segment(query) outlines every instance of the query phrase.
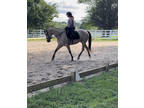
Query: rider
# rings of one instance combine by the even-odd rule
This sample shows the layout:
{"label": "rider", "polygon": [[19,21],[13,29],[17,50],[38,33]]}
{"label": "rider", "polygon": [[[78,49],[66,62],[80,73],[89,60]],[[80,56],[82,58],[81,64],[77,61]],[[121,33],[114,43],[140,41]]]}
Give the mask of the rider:
{"label": "rider", "polygon": [[75,28],[74,23],[74,17],[73,17],[71,12],[67,12],[66,14],[68,18],[68,22],[66,28],[65,27],[67,35],[71,42],[72,42],[73,38],[74,40],[74,34],[75,36],[74,32]]}

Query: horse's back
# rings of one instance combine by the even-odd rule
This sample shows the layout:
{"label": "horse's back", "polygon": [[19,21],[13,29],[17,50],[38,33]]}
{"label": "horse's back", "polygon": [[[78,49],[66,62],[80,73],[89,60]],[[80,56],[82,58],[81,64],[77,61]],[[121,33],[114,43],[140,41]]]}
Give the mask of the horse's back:
{"label": "horse's back", "polygon": [[82,29],[78,29],[77,31],[80,37],[80,40],[85,41],[87,41],[89,39],[89,35],[87,31],[87,30]]}

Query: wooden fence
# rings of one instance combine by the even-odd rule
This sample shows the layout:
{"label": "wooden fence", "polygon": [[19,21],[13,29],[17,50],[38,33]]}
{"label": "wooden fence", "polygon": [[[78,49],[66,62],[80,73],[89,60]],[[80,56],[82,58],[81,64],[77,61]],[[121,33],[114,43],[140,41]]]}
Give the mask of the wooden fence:
{"label": "wooden fence", "polygon": [[[72,80],[72,76],[70,75],[56,79],[44,82],[37,84],[32,85],[27,87],[27,92],[30,93],[34,91],[40,90],[45,88],[60,84],[67,82],[71,82]],[[115,67],[118,67],[118,65],[116,62],[115,64],[111,64],[107,66],[102,66],[104,67],[92,69],[79,72],[80,77],[83,78],[83,77],[98,73],[104,71],[109,71],[107,70],[111,69]]]}

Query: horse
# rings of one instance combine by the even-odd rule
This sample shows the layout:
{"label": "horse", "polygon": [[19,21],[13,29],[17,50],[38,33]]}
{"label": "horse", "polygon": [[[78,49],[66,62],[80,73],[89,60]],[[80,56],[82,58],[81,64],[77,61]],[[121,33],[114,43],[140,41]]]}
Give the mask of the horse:
{"label": "horse", "polygon": [[[73,45],[79,43],[80,41],[82,45],[82,49],[80,53],[77,58],[77,60],[79,60],[81,55],[85,48],[86,48],[86,49],[88,53],[89,58],[91,58],[90,52],[91,50],[92,37],[90,32],[86,30],[80,29],[77,30],[77,31],[79,35],[79,39],[74,39],[73,42],[70,42],[69,38],[67,37],[65,29],[55,28],[49,28],[44,30],[44,35],[45,33],[47,42],[50,42],[53,37],[53,35],[57,38],[57,42],[58,44],[55,50],[51,60],[52,61],[54,60],[56,52],[61,48],[61,47],[66,46],[66,47],[68,50],[71,57],[71,61],[73,61],[73,56],[71,52],[70,45]],[[86,44],[87,40],[88,42],[88,47]]]}

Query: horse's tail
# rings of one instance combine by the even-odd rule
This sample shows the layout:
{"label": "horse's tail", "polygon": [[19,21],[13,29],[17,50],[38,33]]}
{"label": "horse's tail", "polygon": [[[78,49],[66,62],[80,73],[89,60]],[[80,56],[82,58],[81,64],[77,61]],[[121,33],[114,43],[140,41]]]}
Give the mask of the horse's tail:
{"label": "horse's tail", "polygon": [[89,42],[88,40],[89,44],[88,46],[90,51],[91,51],[91,47],[92,39],[91,33],[88,31],[87,31],[89,35]]}

